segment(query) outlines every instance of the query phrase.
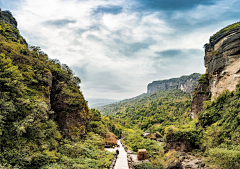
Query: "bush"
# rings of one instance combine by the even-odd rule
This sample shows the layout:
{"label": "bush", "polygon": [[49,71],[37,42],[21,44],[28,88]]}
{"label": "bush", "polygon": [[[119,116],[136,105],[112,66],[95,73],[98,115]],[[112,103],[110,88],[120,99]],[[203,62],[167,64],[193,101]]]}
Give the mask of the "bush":
{"label": "bush", "polygon": [[208,153],[210,158],[212,158],[212,161],[213,163],[221,168],[228,168],[235,169],[239,169],[240,163],[240,151],[236,150],[229,150],[226,148],[213,148],[208,151]]}
{"label": "bush", "polygon": [[163,165],[157,166],[155,166],[150,163],[149,163],[143,162],[145,163],[135,164],[134,163],[134,168],[137,169],[164,169],[164,166]]}

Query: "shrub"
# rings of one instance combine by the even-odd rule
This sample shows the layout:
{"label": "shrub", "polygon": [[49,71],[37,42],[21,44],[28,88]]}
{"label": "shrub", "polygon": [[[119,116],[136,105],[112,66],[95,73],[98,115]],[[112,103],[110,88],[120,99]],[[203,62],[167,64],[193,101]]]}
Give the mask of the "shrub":
{"label": "shrub", "polygon": [[240,151],[236,150],[229,150],[226,148],[213,148],[208,151],[209,157],[211,157],[213,163],[221,168],[228,168],[235,169],[239,169],[240,163]]}
{"label": "shrub", "polygon": [[144,163],[134,164],[134,168],[137,169],[164,169],[164,166],[163,165],[157,166],[155,166],[150,163],[142,162]]}

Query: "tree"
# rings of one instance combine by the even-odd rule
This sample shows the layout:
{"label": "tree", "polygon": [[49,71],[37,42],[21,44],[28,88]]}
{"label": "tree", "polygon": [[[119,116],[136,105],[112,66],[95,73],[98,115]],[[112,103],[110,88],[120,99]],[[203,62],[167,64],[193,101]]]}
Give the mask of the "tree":
{"label": "tree", "polygon": [[7,99],[19,97],[22,95],[24,88],[24,84],[20,81],[24,79],[23,78],[21,73],[18,69],[18,67],[13,65],[12,62],[13,61],[9,58],[5,58],[5,54],[1,53],[0,56],[0,90],[2,97],[4,97],[5,101]]}

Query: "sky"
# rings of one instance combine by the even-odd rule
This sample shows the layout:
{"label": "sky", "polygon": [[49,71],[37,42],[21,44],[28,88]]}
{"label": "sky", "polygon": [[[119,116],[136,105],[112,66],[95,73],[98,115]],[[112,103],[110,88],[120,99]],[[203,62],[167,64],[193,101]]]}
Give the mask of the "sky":
{"label": "sky", "polygon": [[81,80],[81,90],[86,98],[100,98],[121,100],[124,99],[134,97],[147,91],[147,84],[153,81],[177,77],[194,73],[205,73],[204,60],[204,44],[209,42],[209,38],[219,30],[228,25],[239,21],[240,11],[240,1],[236,0],[0,0],[0,8],[3,10],[10,10],[18,23],[18,27],[22,36],[26,39],[29,45],[40,46],[43,51],[52,59],[57,59],[62,63],[67,64]]}

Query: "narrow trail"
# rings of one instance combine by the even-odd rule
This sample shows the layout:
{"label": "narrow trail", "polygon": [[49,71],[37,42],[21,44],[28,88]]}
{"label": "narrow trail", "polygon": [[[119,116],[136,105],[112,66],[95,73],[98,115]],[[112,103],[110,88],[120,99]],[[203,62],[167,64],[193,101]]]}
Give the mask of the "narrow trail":
{"label": "narrow trail", "polygon": [[120,142],[120,140],[118,140],[118,145],[119,145],[121,146],[117,148],[119,151],[118,159],[117,159],[114,169],[129,169],[128,167],[127,154],[122,146]]}

